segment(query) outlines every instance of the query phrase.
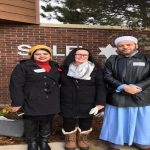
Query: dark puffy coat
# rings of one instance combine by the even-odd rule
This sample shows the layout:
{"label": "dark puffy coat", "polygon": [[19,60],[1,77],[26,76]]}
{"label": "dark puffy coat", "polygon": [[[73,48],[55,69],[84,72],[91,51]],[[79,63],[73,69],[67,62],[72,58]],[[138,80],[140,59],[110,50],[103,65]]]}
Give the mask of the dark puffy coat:
{"label": "dark puffy coat", "polygon": [[60,76],[56,62],[49,61],[51,68],[50,72],[46,72],[36,73],[35,70],[37,69],[41,69],[40,67],[35,64],[32,60],[28,60],[22,62],[16,66],[12,73],[10,81],[10,94],[12,101],[12,106],[22,106],[24,109],[26,115],[36,116],[43,115],[55,114],[59,112],[60,110],[59,84],[58,83]]}
{"label": "dark puffy coat", "polygon": [[77,79],[67,76],[68,71],[68,67],[63,67],[61,77],[61,101],[61,112],[62,116],[67,117],[84,117],[89,117],[89,112],[93,106],[100,104],[101,105],[105,105],[106,94],[105,87],[103,80],[102,70],[97,68],[94,68],[93,72],[91,74],[91,80],[85,80]]}
{"label": "dark puffy coat", "polygon": [[[138,53],[131,57],[125,57],[121,55],[115,56],[111,56],[107,61],[105,65],[104,78],[108,85],[108,90],[107,103],[115,106],[124,107],[132,106],[133,107],[150,105],[150,57],[138,52]],[[116,93],[116,88],[122,84],[134,84],[142,88],[142,92],[133,95],[131,94],[126,93],[123,91],[119,93]]]}

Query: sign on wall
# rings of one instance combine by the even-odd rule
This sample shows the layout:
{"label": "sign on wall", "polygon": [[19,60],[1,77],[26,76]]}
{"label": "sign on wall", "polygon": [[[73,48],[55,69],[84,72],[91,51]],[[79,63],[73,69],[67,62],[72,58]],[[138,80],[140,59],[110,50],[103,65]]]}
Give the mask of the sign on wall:
{"label": "sign on wall", "polygon": [[[101,47],[97,48],[101,51],[100,52],[98,55],[103,55],[107,58],[108,58],[112,55],[117,55],[116,48],[111,46],[111,44],[109,44],[105,47]],[[82,49],[82,46],[66,46],[65,53],[62,54],[58,53],[57,49],[57,45],[53,45],[52,47],[53,51],[53,56],[67,56],[74,48],[81,47]],[[18,55],[25,56],[29,55],[28,54],[28,52],[31,47],[32,46],[25,44],[21,44],[23,45],[19,45],[18,48]]]}

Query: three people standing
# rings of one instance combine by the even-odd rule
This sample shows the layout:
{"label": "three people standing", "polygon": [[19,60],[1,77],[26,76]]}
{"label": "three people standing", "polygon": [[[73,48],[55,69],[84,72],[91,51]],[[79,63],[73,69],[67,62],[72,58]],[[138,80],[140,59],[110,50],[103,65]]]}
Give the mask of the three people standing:
{"label": "three people standing", "polygon": [[[40,45],[31,48],[30,51],[31,60],[24,61],[17,65],[12,74],[10,84],[10,93],[12,100],[13,112],[18,111],[22,106],[25,112],[24,118],[25,120],[25,135],[28,141],[28,150],[38,150],[38,145],[41,150],[50,150],[48,143],[48,138],[50,134],[50,126],[53,115],[59,112],[61,106],[61,114],[63,117],[63,127],[62,131],[65,136],[65,150],[74,150],[77,146],[82,150],[88,150],[89,148],[87,137],[93,129],[91,127],[93,115],[97,114],[98,111],[104,107],[106,101],[105,111],[103,124],[100,136],[101,139],[109,142],[109,150],[120,150],[121,146],[125,144],[131,145],[134,144],[141,150],[150,150],[150,125],[149,127],[150,118],[150,58],[138,51],[138,40],[132,36],[124,36],[116,39],[115,43],[119,55],[110,57],[106,62],[104,70],[104,79],[108,89],[107,99],[106,96],[106,91],[102,71],[93,59],[89,50],[82,48],[77,48],[71,51],[70,53],[63,62],[61,76],[60,75],[57,64],[51,60],[51,50],[48,46]],[[61,101],[59,101],[59,81],[61,84],[60,91]]]}

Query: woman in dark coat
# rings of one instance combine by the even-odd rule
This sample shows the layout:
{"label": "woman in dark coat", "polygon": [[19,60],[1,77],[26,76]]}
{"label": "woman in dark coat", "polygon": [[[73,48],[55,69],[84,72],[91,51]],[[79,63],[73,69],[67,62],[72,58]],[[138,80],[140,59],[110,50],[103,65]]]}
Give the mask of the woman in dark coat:
{"label": "woman in dark coat", "polygon": [[40,148],[40,150],[49,150],[51,149],[48,144],[48,140],[50,133],[50,124],[54,115],[55,114],[59,113],[60,109],[59,92],[59,87],[58,83],[60,76],[58,71],[58,67],[56,63],[52,61],[51,50],[50,48],[44,45],[38,45],[31,48],[29,52],[31,59],[20,62],[15,68],[12,73],[10,81],[10,94],[12,101],[12,111],[15,112],[22,108],[24,111],[25,134],[25,136],[28,142],[28,150],[38,150],[38,145]]}
{"label": "woman in dark coat", "polygon": [[89,145],[87,141],[87,136],[92,130],[91,125],[92,121],[92,117],[93,116],[88,113],[95,114],[99,111],[98,110],[102,109],[105,103],[105,96],[106,98],[105,90],[105,86],[103,81],[102,70],[95,64],[90,52],[86,49],[82,48],[77,48],[73,50],[69,54],[64,61],[62,68],[61,79],[61,114],[63,117],[63,127],[62,131],[66,138],[65,147],[66,150],[74,150],[76,147],[76,134],[78,129],[78,132],[79,130],[77,139],[78,145],[81,150],[87,150],[89,149]]}

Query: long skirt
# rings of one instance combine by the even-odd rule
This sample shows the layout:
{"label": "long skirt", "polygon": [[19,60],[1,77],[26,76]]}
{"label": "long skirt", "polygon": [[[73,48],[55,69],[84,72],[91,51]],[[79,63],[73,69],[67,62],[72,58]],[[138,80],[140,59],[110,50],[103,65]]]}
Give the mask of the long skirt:
{"label": "long skirt", "polygon": [[131,145],[134,143],[144,145],[150,145],[150,106],[140,107],[117,107],[110,105],[106,105],[105,110],[103,123],[101,131],[99,138],[100,139],[111,142],[112,143],[122,145],[126,144]]}

